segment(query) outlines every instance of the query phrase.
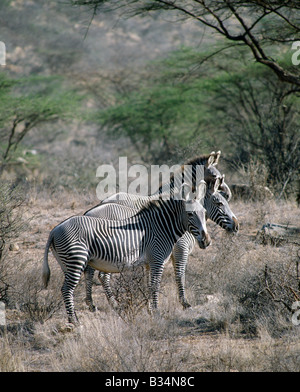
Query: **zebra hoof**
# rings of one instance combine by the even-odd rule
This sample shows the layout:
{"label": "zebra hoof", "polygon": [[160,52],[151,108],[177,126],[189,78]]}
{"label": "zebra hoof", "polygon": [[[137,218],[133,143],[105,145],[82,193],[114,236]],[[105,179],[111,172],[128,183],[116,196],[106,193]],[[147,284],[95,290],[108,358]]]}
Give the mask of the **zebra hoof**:
{"label": "zebra hoof", "polygon": [[187,302],[186,301],[181,303],[183,307],[184,310],[191,308],[191,305]]}
{"label": "zebra hoof", "polygon": [[77,317],[73,318],[68,318],[67,328],[74,328],[80,325],[80,323]]}
{"label": "zebra hoof", "polygon": [[64,325],[58,328],[58,331],[63,334],[69,333],[74,331],[75,325],[76,324],[72,323],[69,322]]}
{"label": "zebra hoof", "polygon": [[91,312],[95,312],[96,311],[96,307],[87,299],[85,299],[86,304]]}
{"label": "zebra hoof", "polygon": [[161,318],[162,316],[162,314],[160,310],[156,308],[156,310],[155,308],[152,312],[152,316],[151,317],[155,320],[157,320]]}
{"label": "zebra hoof", "polygon": [[114,310],[118,311],[120,307],[119,303],[115,300],[110,299],[109,302],[110,305]]}

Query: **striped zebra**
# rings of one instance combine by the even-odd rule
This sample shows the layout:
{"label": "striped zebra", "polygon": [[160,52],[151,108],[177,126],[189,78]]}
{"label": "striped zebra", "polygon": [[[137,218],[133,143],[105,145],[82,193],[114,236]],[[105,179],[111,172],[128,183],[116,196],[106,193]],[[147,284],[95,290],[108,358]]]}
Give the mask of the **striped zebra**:
{"label": "striped zebra", "polygon": [[87,265],[104,272],[114,273],[133,268],[138,265],[147,264],[150,270],[151,279],[150,283],[153,308],[157,307],[158,299],[158,293],[165,260],[170,256],[173,247],[177,240],[187,231],[195,237],[200,247],[204,249],[211,243],[206,227],[205,210],[202,205],[206,190],[206,185],[204,181],[197,187],[196,196],[190,191],[185,199],[181,200],[172,199],[168,200],[159,199],[148,202],[134,215],[129,218],[117,221],[87,216],[74,216],[57,225],[50,233],[45,249],[43,267],[43,281],[46,288],[50,277],[48,258],[49,247],[63,270],[65,277],[63,285],[61,289],[69,322],[76,323],[77,319],[74,308],[73,294],[83,272]]}
{"label": "striped zebra", "polygon": [[[231,197],[230,189],[224,180],[224,176],[214,167],[218,161],[220,154],[220,150],[216,155],[213,151],[211,154],[195,158],[187,163],[192,166],[192,178],[187,179],[191,184],[195,181],[196,165],[204,165],[204,172],[205,180],[209,182],[209,186],[205,195],[204,206],[207,211],[207,217],[228,231],[234,232],[238,232],[238,222],[235,216],[232,212],[227,202]],[[122,193],[118,193],[104,200],[97,206],[87,211],[85,215],[117,220],[129,217],[136,213],[144,204],[157,197],[157,193],[150,196],[140,196]],[[187,232],[175,243],[171,256],[175,273],[175,278],[180,302],[184,308],[191,307],[185,296],[185,272],[189,254],[193,251],[195,243],[194,237]],[[89,265],[85,271],[86,289],[86,302],[92,312],[95,310],[92,298],[92,286],[94,271]],[[99,272],[98,277],[104,289],[107,298],[113,307],[117,307],[117,303],[113,295],[110,284],[111,274]],[[171,182],[168,186],[172,189],[174,177],[172,175]],[[163,188],[162,185],[157,192],[162,192]],[[116,198],[117,194],[123,197]]]}

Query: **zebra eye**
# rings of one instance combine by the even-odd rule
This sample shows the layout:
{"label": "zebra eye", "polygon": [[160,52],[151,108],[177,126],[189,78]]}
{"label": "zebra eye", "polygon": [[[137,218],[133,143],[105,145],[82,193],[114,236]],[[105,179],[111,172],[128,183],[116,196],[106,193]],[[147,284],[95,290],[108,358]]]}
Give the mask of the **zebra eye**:
{"label": "zebra eye", "polygon": [[190,219],[194,217],[195,215],[195,213],[191,211],[190,211],[188,212],[187,213],[189,219],[190,217]]}

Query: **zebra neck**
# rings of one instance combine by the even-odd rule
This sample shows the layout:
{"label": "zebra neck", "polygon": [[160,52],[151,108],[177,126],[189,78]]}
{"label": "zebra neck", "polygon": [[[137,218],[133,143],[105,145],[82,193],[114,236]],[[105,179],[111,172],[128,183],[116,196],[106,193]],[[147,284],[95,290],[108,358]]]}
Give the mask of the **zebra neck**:
{"label": "zebra neck", "polygon": [[152,225],[156,226],[158,230],[163,232],[167,230],[172,237],[175,241],[179,238],[186,232],[187,228],[187,224],[184,219],[185,207],[183,201],[171,199],[169,200],[158,199],[150,201],[144,206],[136,216],[136,217],[140,216],[141,219],[151,219]]}
{"label": "zebra neck", "polygon": [[206,210],[208,209],[210,204],[209,203],[210,198],[212,194],[212,193],[208,188],[207,190],[204,197],[204,201],[203,205]]}

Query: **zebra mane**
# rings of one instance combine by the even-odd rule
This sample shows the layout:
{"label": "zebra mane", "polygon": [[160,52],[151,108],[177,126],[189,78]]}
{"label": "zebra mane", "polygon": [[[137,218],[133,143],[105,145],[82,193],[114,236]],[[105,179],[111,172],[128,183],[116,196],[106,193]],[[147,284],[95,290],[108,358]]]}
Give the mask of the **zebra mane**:
{"label": "zebra mane", "polygon": [[[161,197],[163,196],[161,194],[160,197],[157,199],[149,199],[140,209],[134,216],[138,216],[146,211],[152,210],[153,211],[157,211],[161,209],[167,205],[169,210],[170,206],[172,210],[173,207],[174,209],[174,199],[170,198],[172,199],[165,200]],[[183,202],[181,201],[183,200],[177,200],[176,203],[177,205]]]}
{"label": "zebra mane", "polygon": [[[211,154],[204,154],[206,155],[197,156],[187,161],[184,165],[189,165],[193,166],[198,165],[206,165],[208,162],[209,157],[210,159]],[[183,165],[182,166],[183,168]]]}

